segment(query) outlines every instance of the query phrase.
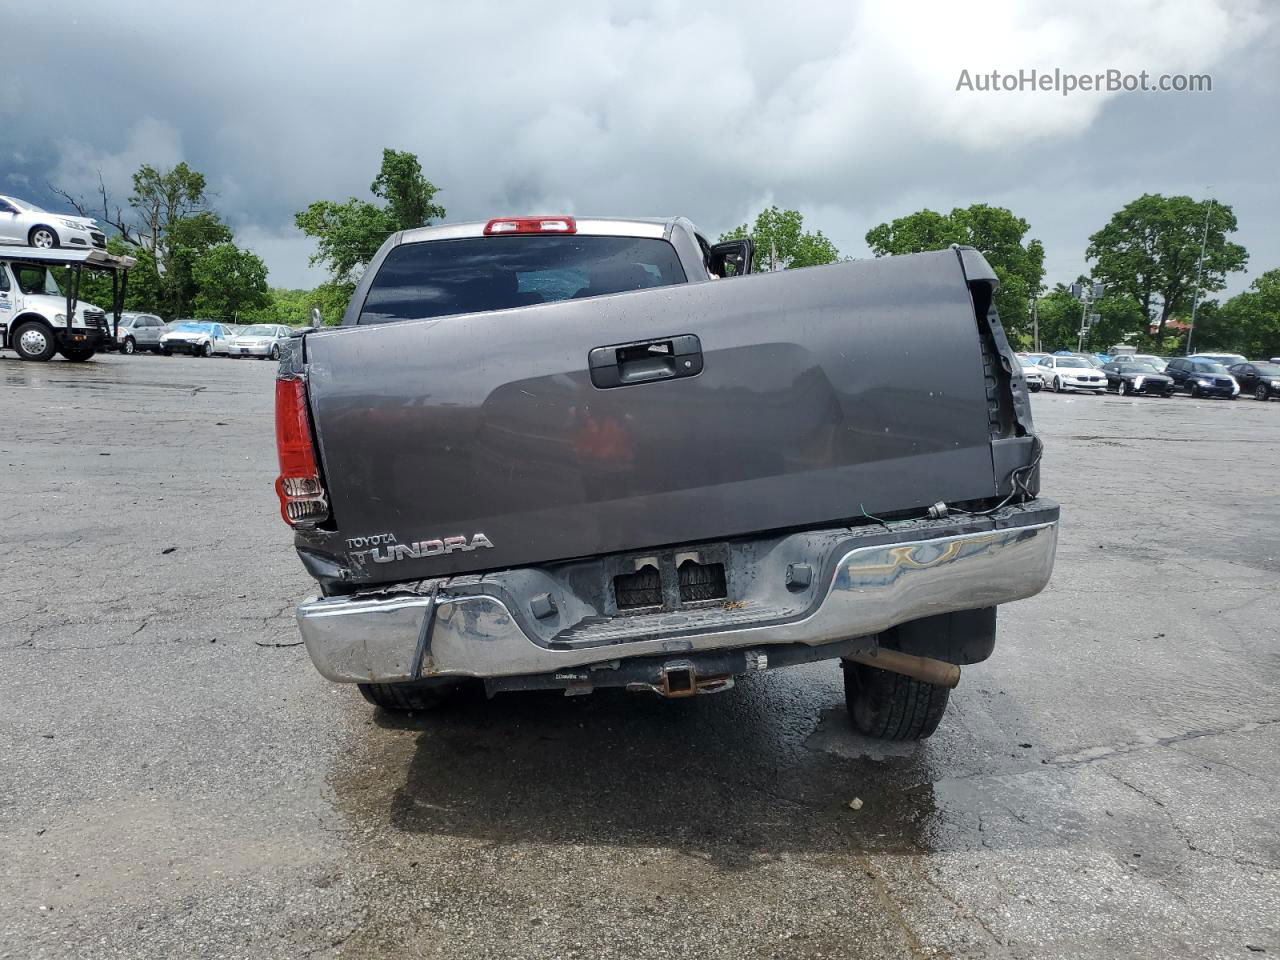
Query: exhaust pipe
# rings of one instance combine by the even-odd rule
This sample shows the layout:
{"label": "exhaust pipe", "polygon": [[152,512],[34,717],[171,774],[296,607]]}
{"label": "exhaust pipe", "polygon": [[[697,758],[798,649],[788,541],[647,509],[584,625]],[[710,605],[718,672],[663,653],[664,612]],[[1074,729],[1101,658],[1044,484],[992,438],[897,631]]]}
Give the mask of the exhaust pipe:
{"label": "exhaust pipe", "polygon": [[956,688],[962,673],[958,665],[932,658],[913,655],[883,647],[878,647],[872,651],[848,655],[843,660],[855,662],[911,677],[926,683],[947,688]]}

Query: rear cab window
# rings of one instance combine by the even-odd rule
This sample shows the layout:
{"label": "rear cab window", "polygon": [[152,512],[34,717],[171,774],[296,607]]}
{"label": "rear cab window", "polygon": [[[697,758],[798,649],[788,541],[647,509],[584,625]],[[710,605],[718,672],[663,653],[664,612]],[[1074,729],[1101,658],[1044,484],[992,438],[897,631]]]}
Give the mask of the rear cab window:
{"label": "rear cab window", "polygon": [[496,310],[685,283],[687,278],[674,247],[665,239],[577,234],[462,238],[402,244],[390,251],[375,275],[358,318],[360,325]]}

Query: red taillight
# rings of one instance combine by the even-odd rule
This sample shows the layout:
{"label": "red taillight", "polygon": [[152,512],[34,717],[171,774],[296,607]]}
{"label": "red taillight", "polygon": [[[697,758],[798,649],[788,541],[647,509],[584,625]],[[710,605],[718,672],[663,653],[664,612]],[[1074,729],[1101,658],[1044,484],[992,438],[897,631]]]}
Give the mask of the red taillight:
{"label": "red taillight", "polygon": [[536,217],[499,218],[488,221],[483,231],[486,236],[493,235],[539,233],[553,233],[572,234],[576,233],[576,220],[570,216],[544,216]]}
{"label": "red taillight", "polygon": [[276,484],[283,520],[292,526],[312,526],[328,516],[328,504],[320,478],[307,411],[305,381],[299,377],[289,377],[276,380],[276,434],[280,471]]}

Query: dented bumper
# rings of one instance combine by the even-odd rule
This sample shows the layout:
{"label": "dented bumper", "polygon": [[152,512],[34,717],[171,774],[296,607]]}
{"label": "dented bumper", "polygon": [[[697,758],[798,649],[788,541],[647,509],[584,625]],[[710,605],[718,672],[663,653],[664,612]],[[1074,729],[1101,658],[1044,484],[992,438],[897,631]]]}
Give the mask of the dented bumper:
{"label": "dented bumper", "polygon": [[[419,582],[351,596],[309,599],[298,606],[297,619],[309,654],[321,674],[335,682],[397,682],[432,676],[505,677],[536,675],[631,658],[759,648],[779,644],[821,646],[849,638],[873,635],[901,623],[950,612],[995,606],[1034,595],[1050,580],[1056,547],[1058,506],[1050,500],[1033,500],[990,517],[804,532],[746,545],[739,564],[751,570],[726,602],[648,616],[622,615],[593,607],[572,594],[581,577],[529,569]],[[812,583],[797,591],[791,577],[799,560],[814,573]]]}

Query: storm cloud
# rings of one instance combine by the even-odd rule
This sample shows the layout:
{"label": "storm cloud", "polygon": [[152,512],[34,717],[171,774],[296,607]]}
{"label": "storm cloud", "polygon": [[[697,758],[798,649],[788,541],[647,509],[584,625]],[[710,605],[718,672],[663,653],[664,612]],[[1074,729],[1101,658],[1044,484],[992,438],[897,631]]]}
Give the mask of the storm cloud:
{"label": "storm cloud", "polygon": [[[84,193],[95,191],[99,174],[122,201],[137,164],[188,162],[206,173],[237,238],[268,260],[273,285],[304,286],[323,278],[306,264],[312,245],[292,227],[293,213],[319,198],[365,197],[385,145],[417,152],[452,220],[531,212],[689,216],[711,235],[744,221],[766,202],[798,208],[848,255],[864,255],[867,227],[926,206],[942,210],[979,201],[1007,206],[1029,220],[1048,252],[1048,281],[1070,280],[1083,269],[1086,238],[1123,204],[1144,192],[1211,194],[1235,207],[1251,258],[1249,276],[1232,280],[1231,291],[1280,262],[1280,198],[1275,171],[1280,148],[1280,40],[1270,7],[1242,0],[1051,3],[1037,2],[850,4],[546,3],[300,2],[126,3],[104,5],[28,5],[5,12],[8,43],[0,96],[0,190],[52,205],[46,182]],[[955,89],[961,73],[1055,69],[1083,74],[1106,71],[1210,74],[1211,93],[987,92]]]}

